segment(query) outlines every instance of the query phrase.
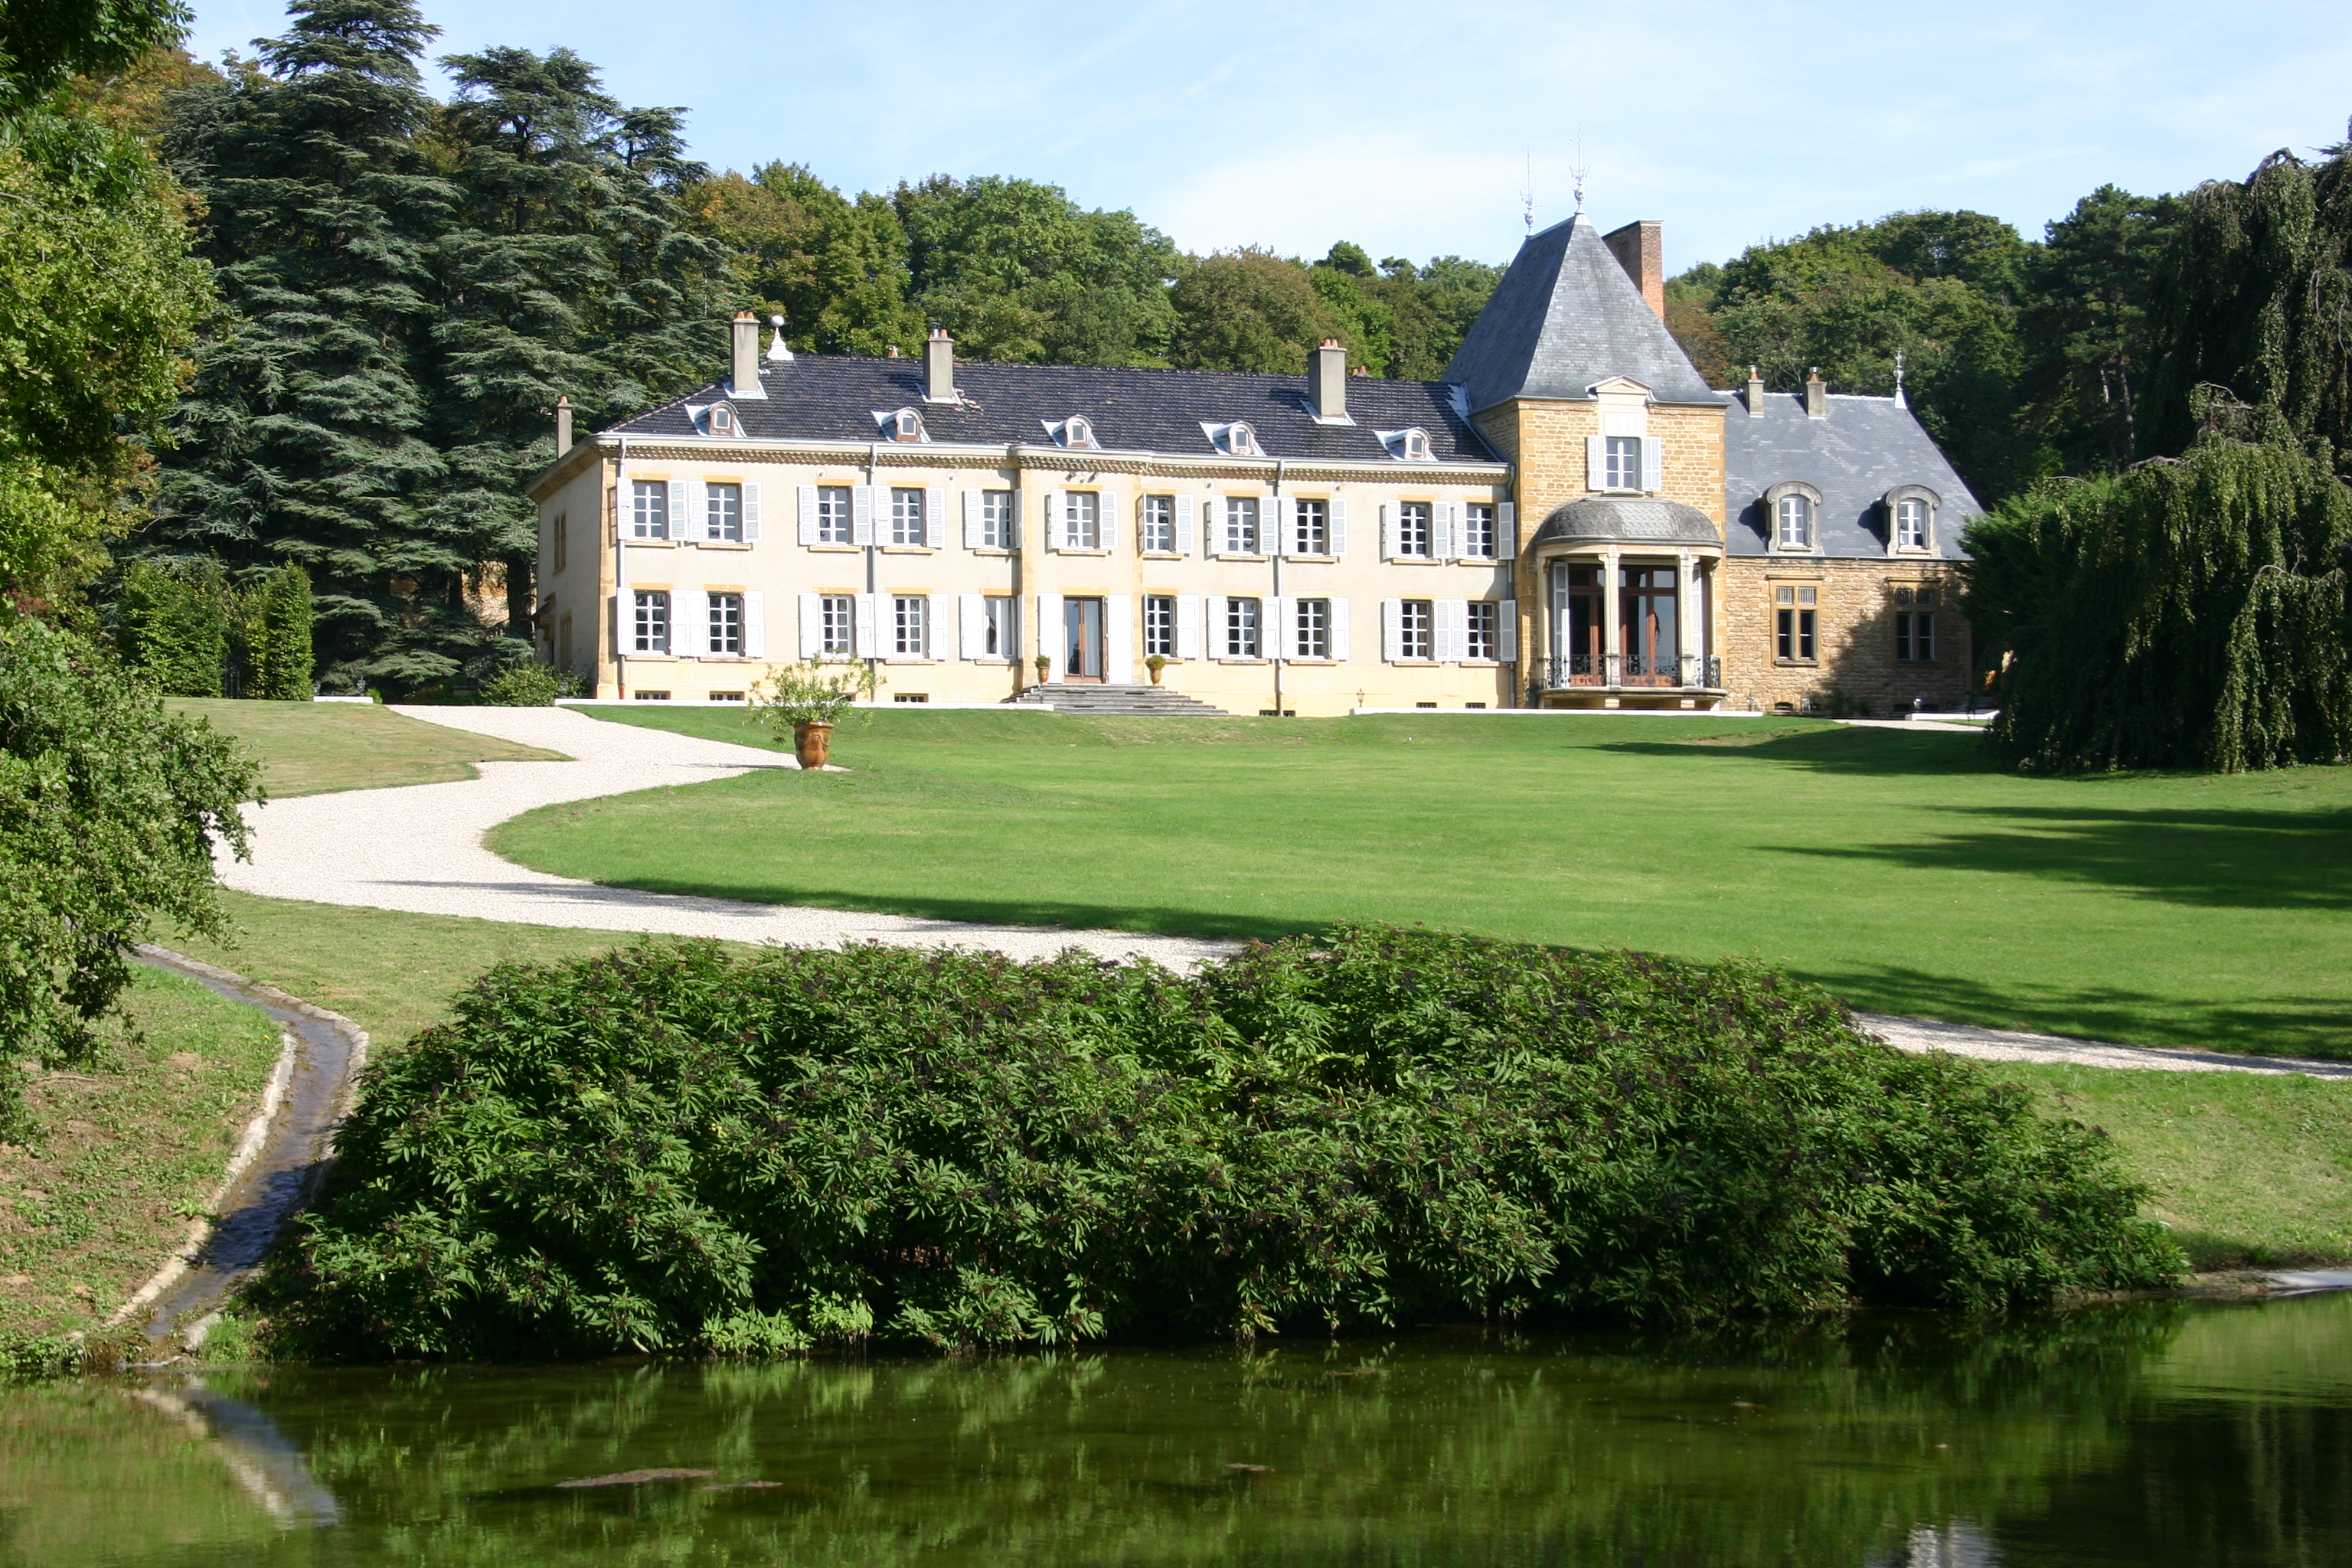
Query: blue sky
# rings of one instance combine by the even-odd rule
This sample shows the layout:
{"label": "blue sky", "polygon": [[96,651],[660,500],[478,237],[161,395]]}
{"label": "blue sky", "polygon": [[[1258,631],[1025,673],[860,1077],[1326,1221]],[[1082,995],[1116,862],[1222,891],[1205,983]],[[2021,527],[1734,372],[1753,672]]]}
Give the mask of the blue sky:
{"label": "blue sky", "polygon": [[[421,0],[445,53],[500,44],[581,52],[625,102],[686,106],[695,153],[718,168],[793,160],[845,189],[881,188],[930,173],[1014,174],[1060,184],[1086,206],[1129,207],[1195,251],[1255,243],[1312,257],[1344,237],[1380,256],[1509,258],[1522,234],[1520,195],[1531,171],[1539,224],[1566,216],[1580,147],[1596,221],[1663,220],[1671,271],[1771,237],[1924,206],[1977,208],[2033,234],[2104,181],[2150,192],[2243,174],[2268,152],[2341,142],[2352,107],[2352,5],[2335,4],[1735,4],[1322,3],[794,4],[715,0]],[[207,58],[282,28],[278,0],[198,0],[191,47]]]}

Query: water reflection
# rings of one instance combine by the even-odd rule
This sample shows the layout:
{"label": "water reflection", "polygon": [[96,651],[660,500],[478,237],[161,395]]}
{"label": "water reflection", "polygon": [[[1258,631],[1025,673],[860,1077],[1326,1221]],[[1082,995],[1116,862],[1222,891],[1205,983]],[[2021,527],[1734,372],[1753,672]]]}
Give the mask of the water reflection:
{"label": "water reflection", "polygon": [[0,1394],[0,1562],[53,1564],[713,1563],[1854,1564],[1856,1568],[1981,1568],[2065,1563],[2310,1565],[2352,1562],[2352,1302],[2331,1296],[2244,1309],[2162,1303],[1983,1329],[1930,1317],[1755,1329],[1701,1341],[1617,1334],[1550,1339],[1429,1330],[1382,1342],[972,1360],[215,1373],[203,1385],[67,1385]]}

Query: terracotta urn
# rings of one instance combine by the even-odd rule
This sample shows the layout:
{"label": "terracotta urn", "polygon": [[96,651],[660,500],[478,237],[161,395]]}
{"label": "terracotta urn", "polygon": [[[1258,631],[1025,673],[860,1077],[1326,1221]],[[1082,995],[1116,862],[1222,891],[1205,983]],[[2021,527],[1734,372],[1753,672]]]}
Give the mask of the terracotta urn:
{"label": "terracotta urn", "polygon": [[833,724],[822,722],[804,722],[793,726],[796,759],[803,770],[822,770],[826,764]]}

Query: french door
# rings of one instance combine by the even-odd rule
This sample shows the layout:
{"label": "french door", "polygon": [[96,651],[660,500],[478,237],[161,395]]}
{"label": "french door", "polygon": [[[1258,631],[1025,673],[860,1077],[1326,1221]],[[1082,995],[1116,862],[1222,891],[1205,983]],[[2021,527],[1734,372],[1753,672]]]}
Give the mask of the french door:
{"label": "french door", "polygon": [[1098,597],[1073,597],[1065,599],[1065,681],[1099,683],[1104,679],[1104,600]]}

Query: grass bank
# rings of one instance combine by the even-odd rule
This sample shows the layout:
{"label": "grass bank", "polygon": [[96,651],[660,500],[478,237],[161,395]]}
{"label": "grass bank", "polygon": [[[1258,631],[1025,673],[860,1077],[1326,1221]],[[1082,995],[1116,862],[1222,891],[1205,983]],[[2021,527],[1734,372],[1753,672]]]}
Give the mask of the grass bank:
{"label": "grass bank", "polygon": [[415,720],[373,704],[280,702],[219,699],[173,698],[166,700],[174,710],[203,717],[216,730],[252,744],[264,763],[264,786],[268,796],[281,797],[461,780],[477,776],[474,762],[562,760],[561,754]]}
{"label": "grass bank", "polygon": [[[1337,921],[1419,923],[1577,947],[1633,947],[1709,960],[1748,953],[1831,987],[1869,1009],[2142,1043],[2352,1056],[2352,768],[2228,776],[2146,773],[2065,779],[2024,777],[1986,765],[1976,737],[1768,721],[1416,715],[1325,721],[1132,719],[882,710],[835,735],[839,773],[763,772],[707,784],[549,807],[502,826],[491,837],[498,851],[543,870],[654,890],[978,920],[1251,938],[1323,929]],[[761,744],[737,710],[634,707],[589,710],[601,718]]]}
{"label": "grass bank", "polygon": [[100,1059],[80,1069],[37,1073],[26,1096],[27,1123],[17,1142],[0,1143],[0,1342],[94,1328],[160,1266],[218,1183],[243,1129],[255,1113],[281,1045],[278,1030],[258,1010],[225,1001],[184,977],[142,969],[125,999],[129,1027],[109,1026]]}

